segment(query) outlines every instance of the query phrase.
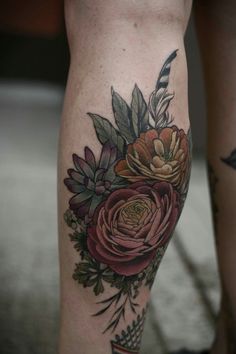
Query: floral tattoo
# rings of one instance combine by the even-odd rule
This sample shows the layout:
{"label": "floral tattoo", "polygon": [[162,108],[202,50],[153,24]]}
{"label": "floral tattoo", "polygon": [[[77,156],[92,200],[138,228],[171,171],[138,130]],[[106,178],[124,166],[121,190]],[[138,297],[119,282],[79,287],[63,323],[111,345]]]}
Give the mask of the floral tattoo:
{"label": "floral tattoo", "polygon": [[[131,105],[128,105],[120,95],[112,89],[112,105],[116,126],[112,125],[109,120],[97,114],[87,113],[93,122],[97,137],[102,146],[100,157],[97,161],[93,152],[87,145],[84,149],[84,157],[73,154],[73,168],[68,169],[68,176],[63,182],[73,195],[69,201],[69,208],[64,215],[66,223],[72,230],[70,238],[80,256],[72,277],[85,287],[91,287],[95,295],[99,297],[99,309],[95,316],[101,315],[108,311],[110,318],[103,331],[114,331],[129,308],[135,315],[139,307],[138,298],[141,286],[151,288],[156,272],[181,212],[188,188],[191,156],[190,139],[190,129],[187,134],[172,123],[173,119],[168,110],[171,101],[175,96],[167,90],[172,61],[177,57],[177,51],[173,51],[162,67],[154,90],[147,104],[137,84],[135,86],[132,95]],[[114,290],[113,295],[107,298],[104,294],[108,286]],[[121,344],[113,342],[113,347]]]}
{"label": "floral tattoo", "polygon": [[120,335],[116,335],[114,340],[111,341],[112,353],[113,354],[138,354],[140,349],[141,343],[142,334],[144,326],[146,311],[146,309],[143,309],[142,313],[137,316],[136,320],[134,320],[131,324],[127,326],[126,330],[122,330],[121,334]]}

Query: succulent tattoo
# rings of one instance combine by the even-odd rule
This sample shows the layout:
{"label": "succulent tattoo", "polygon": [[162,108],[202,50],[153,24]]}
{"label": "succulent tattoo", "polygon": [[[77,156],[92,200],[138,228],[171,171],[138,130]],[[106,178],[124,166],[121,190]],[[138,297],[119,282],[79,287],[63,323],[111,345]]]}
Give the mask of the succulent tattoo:
{"label": "succulent tattoo", "polygon": [[[84,287],[90,287],[98,298],[98,312],[93,315],[98,316],[108,312],[109,319],[103,330],[114,332],[120,321],[124,320],[126,311],[131,311],[134,315],[140,313],[138,300],[141,286],[151,288],[156,272],[181,212],[187,192],[190,170],[191,150],[189,142],[190,134],[172,124],[173,120],[168,111],[169,106],[174,94],[167,91],[172,60],[176,59],[177,51],[173,51],[166,60],[161,70],[154,90],[147,104],[137,84],[134,87],[130,106],[112,87],[112,106],[116,125],[114,127],[109,120],[97,114],[87,113],[93,122],[97,137],[102,146],[100,158],[96,160],[93,152],[87,145],[84,149],[84,157],[73,154],[73,168],[68,169],[68,176],[63,182],[73,195],[69,201],[69,207],[64,216],[66,222],[72,231],[69,236],[80,256],[74,270],[73,278]],[[136,353],[139,348],[125,348],[130,351],[116,349],[123,344],[116,340],[112,342],[113,353]],[[144,315],[140,314],[132,324],[135,328],[143,322]],[[106,297],[105,293],[108,288],[112,289],[110,297]]]}

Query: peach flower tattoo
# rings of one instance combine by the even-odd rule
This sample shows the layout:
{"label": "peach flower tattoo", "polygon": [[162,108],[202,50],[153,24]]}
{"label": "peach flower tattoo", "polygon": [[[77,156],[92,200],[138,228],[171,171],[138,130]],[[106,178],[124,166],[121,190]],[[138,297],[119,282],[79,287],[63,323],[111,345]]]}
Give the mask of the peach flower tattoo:
{"label": "peach flower tattoo", "polygon": [[[141,287],[151,287],[158,267],[180,215],[187,192],[189,179],[191,155],[190,140],[190,131],[186,132],[174,125],[168,109],[174,94],[167,92],[171,65],[177,55],[177,51],[173,51],[162,66],[156,85],[147,104],[137,84],[133,88],[131,104],[129,106],[120,95],[112,89],[112,106],[116,125],[112,125],[110,121],[98,114],[88,113],[93,123],[101,148],[100,156],[96,160],[94,152],[86,145],[84,149],[84,156],[72,155],[73,167],[67,170],[68,175],[64,182],[69,191],[73,194],[69,201],[69,207],[64,216],[66,223],[73,230],[69,235],[79,256],[74,272],[73,277],[78,283],[93,290],[94,294],[100,298],[98,311],[95,316],[109,312],[110,318],[103,331],[114,331],[124,317],[126,310],[136,314],[139,307],[138,299]],[[130,349],[120,336],[119,342],[112,342],[112,350],[119,348],[122,353],[137,352],[140,342],[137,338],[137,344]],[[140,331],[144,316],[139,315],[132,325]],[[113,288],[113,295],[107,298],[104,294],[107,287]]]}
{"label": "peach flower tattoo", "polygon": [[127,179],[132,182],[143,180],[152,180],[165,181],[170,183],[178,189],[180,189],[184,183],[188,174],[190,157],[187,137],[183,130],[179,130],[176,126],[161,128],[158,132],[156,129],[152,129],[140,134],[140,135],[133,144],[129,144],[125,160],[120,160],[116,165],[115,170],[118,175]]}

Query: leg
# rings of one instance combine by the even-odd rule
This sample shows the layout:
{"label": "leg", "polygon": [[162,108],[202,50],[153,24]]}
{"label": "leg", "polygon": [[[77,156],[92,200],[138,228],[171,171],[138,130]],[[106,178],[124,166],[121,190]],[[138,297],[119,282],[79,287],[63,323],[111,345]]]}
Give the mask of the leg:
{"label": "leg", "polygon": [[216,341],[211,353],[228,354],[236,353],[236,285],[235,281],[236,263],[235,253],[236,245],[236,219],[235,215],[236,205],[236,166],[235,161],[236,105],[236,69],[235,65],[236,57],[236,29],[235,25],[236,15],[236,5],[234,0],[220,1],[207,0],[196,2],[196,16],[205,72],[208,101],[208,154],[211,192],[218,259],[222,285],[222,304]]}
{"label": "leg", "polygon": [[[186,196],[190,169],[189,126],[187,96],[187,75],[183,37],[191,6],[190,2],[175,0],[118,1],[108,0],[89,0],[71,1],[66,2],[66,21],[71,54],[71,63],[65,99],[61,130],[59,168],[59,212],[61,280],[61,319],[60,354],[89,353],[138,353],[146,308],[152,283],[157,269],[180,214]],[[133,330],[136,334],[130,343],[125,341],[125,336],[132,337]]]}

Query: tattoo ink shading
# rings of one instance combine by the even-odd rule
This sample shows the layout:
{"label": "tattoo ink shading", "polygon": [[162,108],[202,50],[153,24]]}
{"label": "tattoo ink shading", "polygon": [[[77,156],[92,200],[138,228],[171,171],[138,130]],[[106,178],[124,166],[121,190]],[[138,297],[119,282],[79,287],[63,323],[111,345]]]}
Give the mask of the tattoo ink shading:
{"label": "tattoo ink shading", "polygon": [[[138,86],[134,86],[130,105],[112,88],[112,107],[116,125],[98,114],[88,113],[93,122],[97,137],[102,146],[100,156],[97,160],[92,150],[86,145],[83,157],[73,154],[73,167],[67,170],[68,176],[63,182],[73,195],[69,201],[69,207],[64,216],[66,222],[72,231],[69,236],[80,256],[75,266],[73,277],[81,286],[91,288],[95,296],[99,297],[97,316],[109,313],[109,319],[104,328],[104,332],[109,330],[113,332],[124,318],[127,311],[136,314],[139,308],[139,293],[142,286],[151,288],[156,272],[181,212],[187,192],[190,169],[191,151],[189,142],[190,132],[186,133],[173,124],[174,119],[169,113],[168,109],[174,94],[167,91],[172,60],[176,58],[178,51],[174,51],[166,60],[161,70],[154,90],[151,94],[147,104]],[[120,353],[116,347],[123,344],[117,340],[113,342],[113,353]],[[142,322],[143,315],[139,315],[130,328],[137,328],[136,324]],[[104,294],[109,287],[112,291],[112,295],[108,297]]]}
{"label": "tattoo ink shading", "polygon": [[226,164],[234,169],[236,169],[236,150],[235,148],[227,158],[221,158],[222,161]]}
{"label": "tattoo ink shading", "polygon": [[133,320],[132,324],[127,326],[126,330],[122,330],[121,334],[120,335],[116,335],[114,340],[112,341],[111,342],[112,350],[112,354],[133,354],[138,354],[140,349],[141,344],[142,334],[144,326],[146,311],[146,309],[143,309],[142,314],[137,316],[136,320]]}

